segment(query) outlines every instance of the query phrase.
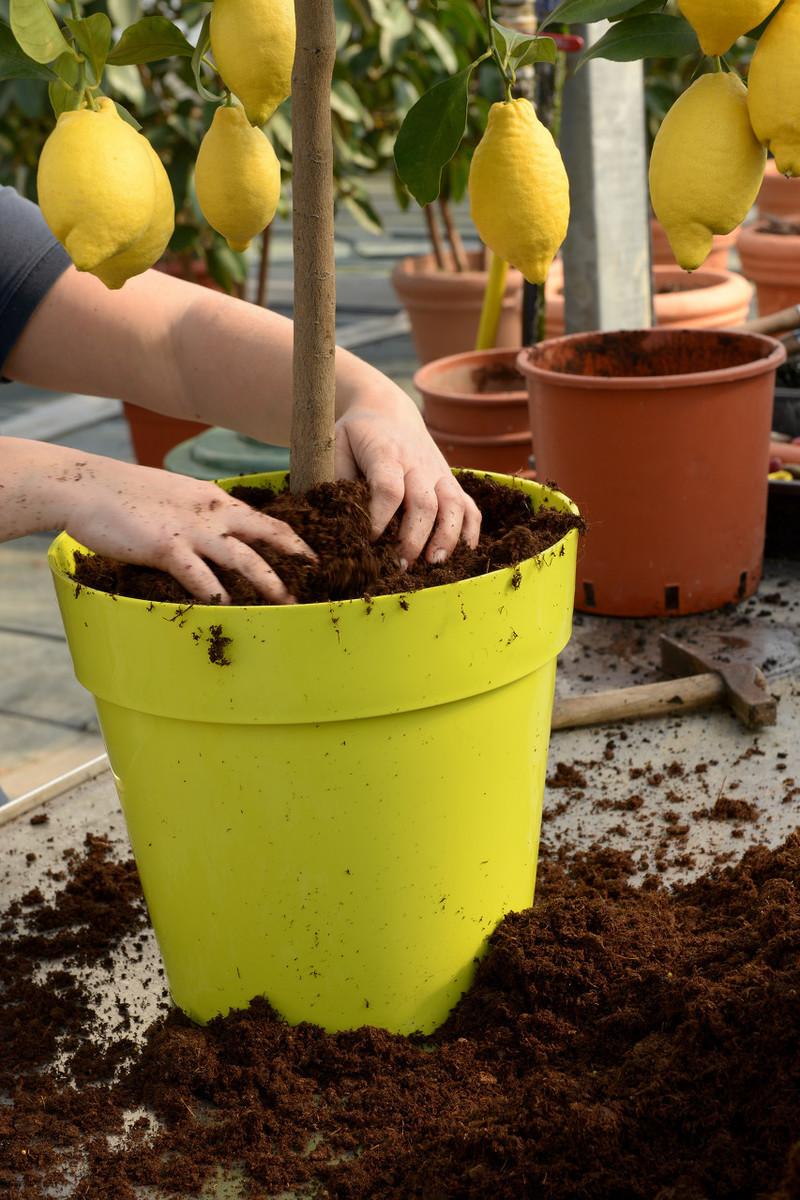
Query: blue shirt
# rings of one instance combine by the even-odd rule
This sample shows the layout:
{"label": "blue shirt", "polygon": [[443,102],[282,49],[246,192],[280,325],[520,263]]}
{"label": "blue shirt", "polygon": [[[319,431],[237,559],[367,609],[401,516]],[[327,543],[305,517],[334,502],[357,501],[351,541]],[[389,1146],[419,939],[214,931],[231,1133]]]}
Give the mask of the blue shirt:
{"label": "blue shirt", "polygon": [[0,187],[0,374],[7,358],[33,313],[54,283],[70,264],[69,256],[50,232],[37,206],[20,196],[12,187]]}

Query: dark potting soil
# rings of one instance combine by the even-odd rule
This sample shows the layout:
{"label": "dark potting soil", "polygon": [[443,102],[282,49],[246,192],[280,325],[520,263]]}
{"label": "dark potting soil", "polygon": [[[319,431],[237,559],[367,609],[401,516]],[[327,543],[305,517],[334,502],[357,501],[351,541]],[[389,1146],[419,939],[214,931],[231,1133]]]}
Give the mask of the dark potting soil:
{"label": "dark potting soil", "polygon": [[776,376],[776,382],[777,386],[787,388],[796,388],[800,389],[800,357],[796,356],[790,358],[778,368]]}
{"label": "dark potting soil", "polygon": [[[484,517],[479,545],[474,551],[461,542],[447,562],[439,565],[428,564],[422,558],[403,571],[396,550],[400,519],[397,515],[377,543],[370,540],[369,493],[365,483],[344,481],[323,485],[298,498],[286,490],[275,493],[267,488],[235,487],[233,496],[289,524],[318,555],[318,562],[283,553],[263,543],[254,546],[301,603],[400,594],[467,579],[532,558],[558,543],[573,528],[583,529],[581,518],[545,505],[534,513],[528,495],[520,489],[503,487],[491,480],[472,474],[460,476],[463,487],[476,501]],[[77,554],[74,576],[78,585],[128,597],[182,604],[192,598],[173,577],[155,569],[123,563],[103,556]],[[215,568],[233,603],[251,605],[269,603],[237,572]]]}
{"label": "dark potting soil", "polygon": [[525,377],[512,364],[494,363],[475,369],[472,373],[473,386],[476,393],[480,394],[525,393],[526,389]]}
{"label": "dark potting soil", "polygon": [[771,216],[767,216],[758,222],[756,231],[779,236],[796,236],[800,235],[800,222]]}
{"label": "dark potting soil", "polygon": [[[496,931],[472,989],[432,1039],[403,1038],[370,1028],[331,1037],[312,1025],[289,1028],[261,1001],[201,1030],[175,1012],[109,1047],[96,1045],[96,1018],[74,963],[101,966],[113,947],[135,954],[145,919],[132,865],[114,863],[102,838],[66,860],[66,881],[50,904],[35,889],[8,907],[0,925],[0,1016],[3,1087],[11,1102],[0,1104],[0,1195],[6,1200],[40,1200],[51,1195],[70,1156],[82,1155],[86,1170],[76,1194],[84,1200],[135,1200],[144,1186],[170,1196],[197,1196],[227,1172],[242,1172],[247,1194],[262,1200],[288,1190],[320,1200],[487,1200],[800,1200],[800,833],[776,850],[751,848],[739,864],[669,891],[650,876],[640,889],[628,884],[635,867],[631,854],[602,850],[542,862],[535,909],[509,916]],[[126,1110],[147,1108],[118,1142]],[[64,1067],[56,1065],[57,1047],[67,1051]]]}

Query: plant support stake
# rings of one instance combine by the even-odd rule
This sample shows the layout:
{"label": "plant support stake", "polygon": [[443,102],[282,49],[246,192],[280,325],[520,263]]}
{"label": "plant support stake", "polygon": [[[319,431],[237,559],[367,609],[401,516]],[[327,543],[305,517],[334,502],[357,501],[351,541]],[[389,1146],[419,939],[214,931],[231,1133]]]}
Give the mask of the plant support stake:
{"label": "plant support stake", "polygon": [[291,489],[296,494],[334,479],[336,306],[333,201],[333,158],[330,95],[336,48],[333,0],[295,0],[297,43],[292,82],[292,118],[295,153],[293,187],[294,296],[293,410],[291,436]]}

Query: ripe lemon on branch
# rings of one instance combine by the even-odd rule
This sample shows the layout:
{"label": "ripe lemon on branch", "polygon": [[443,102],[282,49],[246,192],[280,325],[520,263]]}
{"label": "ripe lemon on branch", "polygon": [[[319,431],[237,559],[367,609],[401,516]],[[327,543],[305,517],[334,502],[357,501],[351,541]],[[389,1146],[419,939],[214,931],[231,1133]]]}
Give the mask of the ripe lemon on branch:
{"label": "ripe lemon on branch", "polygon": [[291,93],[291,79],[295,48],[295,25],[294,0],[214,0],[210,21],[211,46],[217,68],[225,84],[241,101],[250,123],[259,126],[265,123],[276,109]]}
{"label": "ripe lemon on branch", "polygon": [[482,240],[496,255],[521,271],[530,283],[543,283],[553,260],[566,235],[570,210],[568,179],[561,156],[551,134],[539,120],[530,101],[521,98],[492,104],[486,130],[473,155],[469,178],[469,189],[472,218]]}
{"label": "ripe lemon on branch", "polygon": [[770,23],[761,38],[753,58],[748,78],[748,105],[753,128],[758,138],[767,145],[775,158],[777,169],[786,176],[800,176],[800,87],[798,81],[800,54],[800,1],[786,0],[784,5]]}
{"label": "ripe lemon on branch", "polygon": [[271,222],[277,209],[280,195],[280,166],[272,145],[262,130],[251,126],[242,108],[236,105],[217,108],[210,128],[203,138],[196,163],[195,186],[198,203],[208,223],[227,239],[232,250],[241,251]]}
{"label": "ripe lemon on branch", "polygon": [[39,161],[37,181],[39,204],[47,224],[69,254],[78,270],[91,272],[112,289],[120,288],[127,279],[148,269],[161,257],[174,230],[174,202],[166,171],[146,138],[121,119],[111,99],[101,98],[97,110],[89,108],[63,112],[43,148]]}
{"label": "ripe lemon on branch", "polygon": [[724,55],[741,36],[754,29],[764,21],[777,6],[779,0],[679,0],[680,11],[696,32],[704,53],[708,56],[717,57]]}
{"label": "ripe lemon on branch", "polygon": [[737,75],[719,72],[702,76],[674,103],[663,122],[654,143],[650,166],[650,189],[654,212],[666,231],[677,262],[688,271],[699,269],[711,250],[713,234],[730,234],[744,219],[755,201],[763,179],[767,154],[753,133],[748,113],[746,89]]}

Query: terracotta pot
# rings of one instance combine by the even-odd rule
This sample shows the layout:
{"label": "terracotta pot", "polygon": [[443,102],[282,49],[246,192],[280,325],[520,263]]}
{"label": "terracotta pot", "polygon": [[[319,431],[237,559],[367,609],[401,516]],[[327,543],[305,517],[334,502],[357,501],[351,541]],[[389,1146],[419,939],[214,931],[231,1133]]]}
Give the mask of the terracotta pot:
{"label": "terracotta pot", "polygon": [[[167,454],[180,443],[198,435],[209,428],[207,424],[170,417],[126,402],[122,406],[128,425],[136,460],[141,466],[162,467]],[[204,261],[176,255],[163,258],[154,269],[217,291],[223,291],[210,274]]]}
{"label": "terracotta pot", "polygon": [[[444,271],[436,269],[434,255],[406,258],[396,265],[392,274],[392,283],[399,298],[409,315],[415,349],[419,360],[423,364],[439,358],[474,349],[488,274],[482,267],[484,254],[479,251],[468,254],[471,270],[459,273],[452,269]],[[520,345],[523,279],[520,272],[509,269],[505,294],[495,345],[504,348],[514,348]]]}
{"label": "terracotta pot", "polygon": [[[705,268],[689,274],[675,265],[657,266],[653,268],[654,308],[657,327],[729,328],[740,325],[747,320],[752,302],[754,288],[741,275],[725,270],[710,271]],[[547,281],[547,337],[562,337],[564,330],[563,264],[555,262]]]}
{"label": "terracotta pot", "polygon": [[512,475],[521,475],[527,467],[532,448],[530,432],[506,434],[490,440],[483,436],[472,436],[441,431],[429,426],[429,431],[450,466],[489,471]]}
{"label": "terracotta pot", "polygon": [[[652,260],[653,265],[677,266],[666,232],[660,222],[652,218],[650,224]],[[716,235],[713,240],[713,247],[702,268],[709,271],[726,270],[728,265],[730,253],[735,244],[738,230],[726,235]]]}
{"label": "terracotta pot", "polygon": [[[532,449],[526,384],[515,368],[519,348],[469,352],[435,360],[420,368],[413,379],[422,396],[426,423],[450,465],[474,467],[514,474],[524,469]],[[486,391],[479,391],[481,376],[485,381]]]}
{"label": "terracotta pot", "polygon": [[800,235],[783,235],[760,232],[757,226],[742,228],[736,245],[745,275],[756,284],[759,315],[765,316],[791,306],[800,302]]}
{"label": "terracotta pot", "polygon": [[756,590],[761,574],[765,529],[770,431],[776,368],[786,359],[782,345],[762,335],[696,330],[654,330],[613,333],[587,333],[543,343],[520,354],[519,365],[528,379],[538,478],[554,479],[575,498],[590,527],[578,568],[577,605],[585,611],[620,616],[675,616],[704,611],[744,599]]}
{"label": "terracotta pot", "polygon": [[761,190],[756,203],[760,215],[784,218],[800,213],[800,178],[787,179],[778,172],[774,160],[769,160]]}
{"label": "terracotta pot", "polygon": [[164,415],[124,402],[123,411],[128,424],[136,460],[139,464],[154,467],[162,467],[167,454],[178,444],[203,432],[210,427],[202,423],[182,420]]}

